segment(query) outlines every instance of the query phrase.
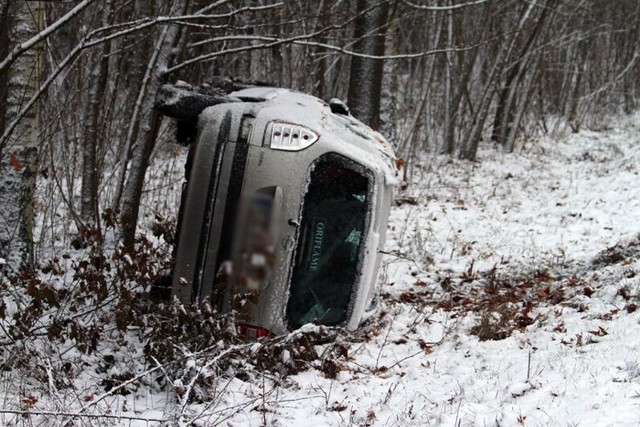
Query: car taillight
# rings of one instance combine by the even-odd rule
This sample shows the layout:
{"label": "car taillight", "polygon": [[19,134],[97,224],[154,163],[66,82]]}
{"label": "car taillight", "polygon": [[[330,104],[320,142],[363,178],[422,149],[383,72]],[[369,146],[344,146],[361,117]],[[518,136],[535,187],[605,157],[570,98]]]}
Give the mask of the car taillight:
{"label": "car taillight", "polygon": [[245,324],[238,325],[238,329],[240,336],[246,339],[251,340],[255,340],[259,338],[266,337],[272,335],[270,331],[264,328],[259,327]]}
{"label": "car taillight", "polygon": [[270,148],[278,150],[291,151],[299,151],[308,147],[314,143],[319,139],[319,135],[309,128],[299,125],[282,122],[271,122],[267,131],[268,140]]}

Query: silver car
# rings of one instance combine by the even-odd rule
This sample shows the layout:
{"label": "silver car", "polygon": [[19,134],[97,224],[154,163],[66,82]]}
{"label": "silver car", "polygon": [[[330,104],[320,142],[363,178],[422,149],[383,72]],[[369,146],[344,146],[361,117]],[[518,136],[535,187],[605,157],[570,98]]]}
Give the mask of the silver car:
{"label": "silver car", "polygon": [[236,311],[240,332],[248,338],[284,333],[311,322],[354,329],[373,306],[376,295],[376,285],[394,185],[399,179],[399,165],[389,144],[383,137],[349,115],[345,105],[338,102],[326,103],[314,97],[280,88],[254,87],[230,93],[225,102],[204,109],[197,120],[197,137],[189,156],[179,220],[172,284],[172,293],[184,302],[208,302],[223,312]]}

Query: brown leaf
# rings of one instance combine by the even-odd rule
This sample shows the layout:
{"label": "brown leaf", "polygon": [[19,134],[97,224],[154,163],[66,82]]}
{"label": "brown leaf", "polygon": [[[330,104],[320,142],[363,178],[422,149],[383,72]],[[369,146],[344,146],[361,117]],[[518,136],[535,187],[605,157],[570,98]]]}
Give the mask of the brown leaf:
{"label": "brown leaf", "polygon": [[31,395],[29,395],[22,399],[23,404],[30,407],[30,406],[34,406],[38,401],[38,399],[36,396],[29,394]]}
{"label": "brown leaf", "polygon": [[601,337],[602,336],[608,335],[608,333],[604,328],[600,326],[597,330],[589,331],[590,334]]}
{"label": "brown leaf", "polygon": [[425,342],[424,340],[420,339],[418,342],[418,343],[420,347],[427,355],[433,353],[433,349],[432,346]]}
{"label": "brown leaf", "polygon": [[19,172],[23,167],[23,166],[20,162],[17,157],[14,153],[12,153],[9,158],[10,163],[14,168],[15,170]]}

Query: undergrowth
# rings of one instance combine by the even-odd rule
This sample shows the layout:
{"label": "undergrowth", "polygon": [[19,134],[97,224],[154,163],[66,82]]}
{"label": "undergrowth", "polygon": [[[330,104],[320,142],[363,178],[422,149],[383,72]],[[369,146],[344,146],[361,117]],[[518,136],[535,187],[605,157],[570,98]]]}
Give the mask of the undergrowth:
{"label": "undergrowth", "polygon": [[[215,402],[222,380],[258,383],[267,375],[274,388],[288,377],[312,368],[332,380],[353,363],[353,343],[371,341],[384,327],[385,311],[397,304],[413,306],[420,313],[442,309],[452,318],[463,318],[471,313],[476,320],[469,332],[482,340],[501,340],[540,321],[540,307],[557,305],[587,312],[588,305],[576,301],[576,296],[589,299],[599,288],[582,272],[559,275],[550,268],[542,268],[517,275],[494,268],[487,271],[477,271],[472,264],[462,273],[455,275],[435,275],[427,280],[416,280],[411,288],[403,292],[382,294],[382,310],[354,332],[310,324],[285,336],[268,337],[256,342],[244,342],[237,333],[234,313],[220,314],[209,304],[186,305],[177,300],[157,301],[150,298],[150,288],[170,267],[170,245],[157,242],[172,242],[172,229],[158,224],[155,243],[144,237],[138,237],[134,250],[128,251],[121,247],[109,248],[101,232],[84,230],[73,240],[75,251],[51,258],[36,271],[26,271],[0,280],[0,368],[4,374],[4,388],[19,382],[20,386],[11,392],[16,399],[6,402],[1,412],[16,414],[18,420],[43,414],[72,421],[89,414],[99,417],[112,411],[107,401],[114,396],[127,396],[145,387],[165,392],[174,403],[165,421],[185,420],[185,408],[192,403]],[[591,267],[623,266],[639,253],[640,239],[606,249],[595,258]],[[623,302],[627,312],[635,311],[640,300],[640,290],[628,285],[617,290],[616,297]],[[420,349],[429,355],[433,344],[419,341]],[[105,217],[105,231],[113,231],[117,224]],[[636,270],[622,268],[626,278],[636,278]],[[377,373],[389,368],[376,365]],[[57,396],[40,400],[42,395]]]}
{"label": "undergrowth", "polygon": [[[627,242],[623,242],[607,248],[595,256],[588,267],[565,268],[555,271],[553,265],[514,274],[511,268],[501,271],[497,266],[485,271],[476,271],[472,262],[466,271],[458,274],[442,275],[437,274],[428,281],[417,279],[409,290],[397,294],[383,293],[382,297],[389,304],[406,304],[417,307],[419,312],[426,312],[427,308],[444,310],[452,318],[462,318],[472,313],[476,320],[469,332],[481,341],[507,339],[516,331],[522,332],[528,327],[545,318],[540,309],[544,307],[566,307],[582,312],[589,312],[589,299],[609,283],[599,280],[598,269],[614,269],[621,279],[635,280],[638,274],[630,265],[640,252],[640,235]],[[621,307],[598,316],[605,319],[622,312],[632,313],[636,311],[640,302],[640,289],[627,285],[616,290],[616,298]]]}
{"label": "undergrowth", "polygon": [[[94,230],[83,230],[73,241],[74,251],[49,259],[38,269],[0,278],[0,369],[5,372],[3,387],[8,389],[20,379],[26,379],[20,388],[12,391],[16,400],[7,403],[1,412],[18,414],[18,418],[32,416],[64,417],[69,418],[104,414],[108,397],[135,393],[143,386],[166,391],[183,411],[186,403],[207,401],[216,391],[216,385],[221,378],[251,381],[267,372],[276,380],[309,369],[318,369],[330,378],[335,378],[343,360],[349,357],[346,345],[335,339],[339,331],[314,324],[285,336],[264,338],[258,342],[244,342],[237,333],[234,314],[220,314],[208,304],[188,305],[176,300],[155,300],[150,297],[151,286],[170,268],[170,245],[154,243],[144,237],[138,237],[134,250],[128,251],[121,247],[109,248],[101,233]],[[171,230],[159,226],[157,236],[166,242],[171,242]],[[118,225],[109,219],[118,215],[108,215],[104,232],[112,231]],[[51,399],[38,399],[44,395],[67,397]],[[88,388],[86,384],[89,377],[93,379]]]}

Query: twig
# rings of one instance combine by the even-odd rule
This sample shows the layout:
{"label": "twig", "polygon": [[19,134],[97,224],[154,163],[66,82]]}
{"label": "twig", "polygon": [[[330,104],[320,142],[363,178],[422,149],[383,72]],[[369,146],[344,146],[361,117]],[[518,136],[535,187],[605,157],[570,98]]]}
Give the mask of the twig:
{"label": "twig", "polygon": [[395,313],[390,323],[386,334],[385,335],[382,345],[380,346],[380,350],[376,359],[375,369],[376,368],[378,368],[379,363],[383,350],[386,345],[393,326],[394,321],[396,316],[395,317]]}
{"label": "twig", "polygon": [[[114,387],[101,395],[96,399],[87,404],[80,408],[81,409],[74,413],[66,413],[67,416],[71,417],[70,422],[73,418],[90,416],[92,415],[83,413],[92,406],[96,406],[100,402],[111,396],[116,392],[135,382],[148,375],[160,369],[163,365],[157,366],[137,375],[130,379]],[[114,418],[121,418],[118,416],[108,416]],[[141,418],[130,418],[133,419],[143,419]],[[154,420],[157,421],[165,421],[163,420]]]}
{"label": "twig", "polygon": [[416,356],[420,354],[422,354],[425,352],[422,350],[420,350],[403,358],[399,360],[395,363],[391,365],[386,369],[389,370],[393,368],[403,362]]}
{"label": "twig", "polygon": [[122,415],[100,414],[85,414],[57,411],[45,411],[23,410],[0,409],[0,414],[4,414],[19,415],[23,417],[32,416],[66,417],[75,418],[107,419],[124,420],[153,422],[167,422],[167,419],[150,418]]}

